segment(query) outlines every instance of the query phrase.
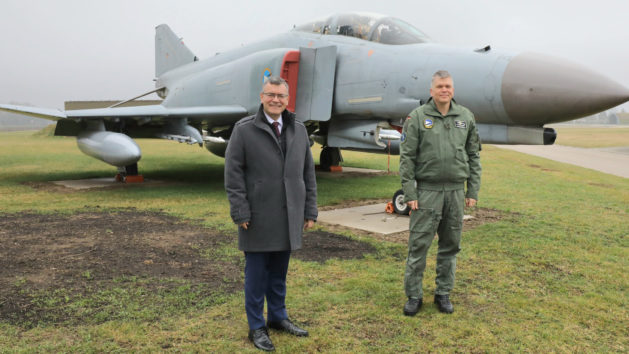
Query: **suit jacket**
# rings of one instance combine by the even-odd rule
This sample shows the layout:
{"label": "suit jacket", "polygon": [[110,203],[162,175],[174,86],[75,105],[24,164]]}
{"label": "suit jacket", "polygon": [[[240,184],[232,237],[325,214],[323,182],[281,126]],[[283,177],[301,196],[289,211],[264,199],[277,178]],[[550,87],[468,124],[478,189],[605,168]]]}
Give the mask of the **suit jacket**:
{"label": "suit jacket", "polygon": [[248,230],[239,227],[239,249],[248,252],[264,252],[294,250],[301,248],[304,219],[316,220],[318,214],[316,202],[316,183],[313,160],[310,149],[310,141],[305,126],[295,119],[295,115],[286,110],[282,113],[283,124],[282,136],[286,141],[286,152],[282,152],[281,146],[271,127],[266,121],[261,105],[256,115],[244,118],[236,123],[228,144],[225,157],[225,186],[230,205],[230,214],[236,225],[250,221]]}

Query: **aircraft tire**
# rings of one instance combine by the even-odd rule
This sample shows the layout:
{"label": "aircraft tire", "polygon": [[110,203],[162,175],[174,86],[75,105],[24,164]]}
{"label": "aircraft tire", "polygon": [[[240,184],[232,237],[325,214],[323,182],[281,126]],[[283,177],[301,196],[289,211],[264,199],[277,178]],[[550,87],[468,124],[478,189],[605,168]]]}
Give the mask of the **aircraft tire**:
{"label": "aircraft tire", "polygon": [[404,194],[402,189],[401,189],[397,191],[396,191],[393,196],[392,201],[395,213],[402,215],[408,215],[410,214],[410,210],[409,206],[405,203],[403,202],[404,198]]}
{"label": "aircraft tire", "polygon": [[125,175],[129,176],[133,176],[138,175],[138,167],[137,162],[132,164],[131,165],[125,166]]}
{"label": "aircraft tire", "polygon": [[320,154],[320,164],[321,168],[325,170],[332,166],[338,166],[342,160],[340,150],[339,148],[326,146],[322,150]]}

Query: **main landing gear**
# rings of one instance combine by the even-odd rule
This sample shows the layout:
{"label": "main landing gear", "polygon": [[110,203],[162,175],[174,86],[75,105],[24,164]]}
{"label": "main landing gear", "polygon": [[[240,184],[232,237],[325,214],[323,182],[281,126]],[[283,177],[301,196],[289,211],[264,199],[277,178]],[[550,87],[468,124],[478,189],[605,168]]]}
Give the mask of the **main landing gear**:
{"label": "main landing gear", "polygon": [[[331,166],[339,166],[341,161],[343,161],[340,149],[336,147],[325,146],[322,150],[320,154],[320,169],[326,171],[330,171]],[[402,189],[400,189],[394,193],[392,200],[393,211],[397,214],[404,215],[410,215],[410,208],[404,201],[404,194]]]}
{"label": "main landing gear", "polygon": [[341,161],[343,161],[340,149],[341,148],[325,146],[322,150],[320,154],[320,168],[325,171],[329,171],[331,166],[339,166]]}
{"label": "main landing gear", "polygon": [[137,162],[127,166],[118,167],[118,173],[115,177],[116,181],[126,183],[140,183],[144,182],[143,176],[138,174]]}

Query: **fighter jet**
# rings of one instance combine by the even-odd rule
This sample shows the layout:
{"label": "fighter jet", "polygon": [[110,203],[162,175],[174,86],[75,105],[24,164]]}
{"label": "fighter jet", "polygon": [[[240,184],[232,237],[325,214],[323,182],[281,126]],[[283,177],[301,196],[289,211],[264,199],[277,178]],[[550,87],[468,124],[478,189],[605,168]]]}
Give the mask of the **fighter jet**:
{"label": "fighter jet", "polygon": [[[334,15],[297,26],[288,32],[202,60],[197,57],[166,24],[156,26],[155,47],[155,89],[107,108],[63,111],[1,104],[0,109],[56,121],[55,135],[76,136],[79,150],[118,168],[123,176],[136,174],[141,151],[132,138],[162,138],[204,146],[212,153],[223,157],[235,122],[258,111],[260,89],[265,77],[278,74],[290,84],[290,102],[288,106],[307,127],[312,139],[323,146],[319,160],[323,168],[340,164],[342,149],[399,154],[399,132],[405,118],[412,109],[428,101],[432,73],[442,69],[449,71],[455,80],[455,100],[474,111],[482,142],[498,144],[553,144],[556,132],[544,125],[578,118],[608,109],[629,100],[629,89],[588,69],[561,59],[536,54],[497,50],[488,46],[477,48],[462,48],[436,43],[420,30],[397,18],[367,13],[348,13]],[[159,105],[124,107],[120,105],[155,92],[164,100]]]}

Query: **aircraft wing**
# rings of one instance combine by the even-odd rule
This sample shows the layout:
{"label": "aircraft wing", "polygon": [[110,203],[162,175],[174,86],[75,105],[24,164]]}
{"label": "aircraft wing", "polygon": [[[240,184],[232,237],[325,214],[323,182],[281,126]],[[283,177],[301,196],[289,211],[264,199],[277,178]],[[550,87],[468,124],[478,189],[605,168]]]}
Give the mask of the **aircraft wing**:
{"label": "aircraft wing", "polygon": [[6,111],[12,113],[17,113],[38,118],[41,118],[56,121],[67,117],[63,111],[55,109],[50,109],[33,107],[13,105],[4,104],[0,104],[0,110]]}
{"label": "aircraft wing", "polygon": [[183,107],[175,107],[171,108],[160,105],[106,108],[62,111],[62,110],[51,109],[23,106],[0,104],[0,110],[56,121],[64,118],[91,120],[89,119],[118,118],[164,118],[171,117],[176,118],[183,117],[195,119],[235,119],[247,115],[247,111],[244,107],[237,105],[213,106]]}

